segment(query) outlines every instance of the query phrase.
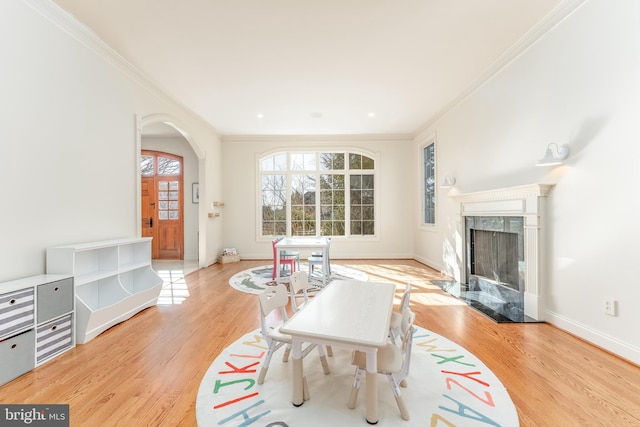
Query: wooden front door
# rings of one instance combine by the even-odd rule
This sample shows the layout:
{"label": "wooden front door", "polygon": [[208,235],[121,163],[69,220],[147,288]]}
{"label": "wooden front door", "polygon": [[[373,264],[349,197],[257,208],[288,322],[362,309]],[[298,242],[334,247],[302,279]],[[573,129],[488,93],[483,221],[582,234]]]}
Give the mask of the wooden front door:
{"label": "wooden front door", "polygon": [[152,246],[152,259],[184,259],[184,244],[183,195],[184,191],[183,182],[182,157],[156,151],[142,150],[141,161],[141,193],[142,215],[142,237],[153,237]]}

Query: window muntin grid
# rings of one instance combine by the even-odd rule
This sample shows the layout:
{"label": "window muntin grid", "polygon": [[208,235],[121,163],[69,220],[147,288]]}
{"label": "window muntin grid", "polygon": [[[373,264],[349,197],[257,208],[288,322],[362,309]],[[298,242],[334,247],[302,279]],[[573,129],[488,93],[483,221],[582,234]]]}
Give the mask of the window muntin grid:
{"label": "window muntin grid", "polygon": [[435,223],[436,198],[435,189],[435,142],[432,142],[423,148],[423,188],[424,192],[423,203],[423,223],[427,225],[434,225]]}
{"label": "window muntin grid", "polygon": [[260,200],[261,223],[260,232],[262,236],[292,235],[297,236],[375,236],[375,160],[367,155],[351,152],[279,152],[259,159],[261,195]]}

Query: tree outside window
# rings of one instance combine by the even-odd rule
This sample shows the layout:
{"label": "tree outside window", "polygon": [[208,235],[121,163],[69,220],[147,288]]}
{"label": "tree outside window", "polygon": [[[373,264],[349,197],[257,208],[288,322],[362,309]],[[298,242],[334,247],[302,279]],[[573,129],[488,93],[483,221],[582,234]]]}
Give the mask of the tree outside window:
{"label": "tree outside window", "polygon": [[294,235],[292,236],[370,236],[375,234],[374,204],[375,160],[360,153],[331,152],[289,152],[272,154],[259,160],[261,180],[261,236]]}
{"label": "tree outside window", "polygon": [[433,225],[435,224],[435,206],[436,202],[435,185],[435,142],[432,142],[423,148],[423,173],[424,177],[423,186],[424,191],[423,210],[423,218],[424,224]]}

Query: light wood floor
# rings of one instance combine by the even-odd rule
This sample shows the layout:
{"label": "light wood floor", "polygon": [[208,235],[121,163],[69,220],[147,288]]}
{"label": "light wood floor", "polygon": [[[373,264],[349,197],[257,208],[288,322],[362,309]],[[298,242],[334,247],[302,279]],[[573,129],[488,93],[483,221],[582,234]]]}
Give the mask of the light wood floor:
{"label": "light wood floor", "polygon": [[[187,275],[188,297],[180,304],[153,307],[112,328],[85,345],[81,345],[0,388],[0,403],[70,403],[71,426],[195,426],[195,401],[199,384],[206,370],[221,350],[247,332],[259,327],[257,297],[236,291],[227,284],[233,274],[250,267],[268,264],[268,261],[242,261],[238,263],[212,266]],[[633,365],[547,324],[497,324],[430,284],[428,280],[442,278],[438,273],[417,262],[409,260],[346,260],[337,262],[365,270],[372,280],[397,282],[399,295],[406,282],[414,283],[411,308],[417,313],[416,324],[449,338],[474,353],[493,371],[507,388],[517,408],[521,426],[636,426],[640,426],[640,367]]]}

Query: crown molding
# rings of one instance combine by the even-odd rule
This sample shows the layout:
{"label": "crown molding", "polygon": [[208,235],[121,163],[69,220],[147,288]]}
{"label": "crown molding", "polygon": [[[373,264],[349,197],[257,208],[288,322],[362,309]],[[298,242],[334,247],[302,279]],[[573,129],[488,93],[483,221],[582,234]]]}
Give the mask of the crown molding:
{"label": "crown molding", "polygon": [[[469,96],[522,53],[587,0],[565,0],[560,3],[510,48],[501,55],[480,75],[475,79],[457,96],[444,106],[426,122],[410,134],[386,135],[323,135],[303,136],[245,135],[221,135],[222,142],[268,142],[297,140],[318,142],[325,141],[334,142],[338,141],[391,140],[412,140],[433,125],[457,105]],[[50,0],[21,0],[27,5],[71,36],[91,51],[103,59],[160,100],[176,105],[187,112],[220,136],[217,129],[188,107],[168,94],[165,89],[106,44],[91,30]]]}
{"label": "crown molding", "polygon": [[413,137],[409,134],[347,134],[343,135],[338,134],[334,135],[223,135],[221,141],[231,143],[274,143],[278,142],[289,143],[294,142],[298,143],[311,142],[324,142],[331,143],[342,142],[381,141],[404,142],[411,142]]}
{"label": "crown molding", "polygon": [[491,64],[486,70],[475,79],[457,96],[444,106],[427,121],[412,133],[413,138],[417,137],[438,121],[456,106],[468,97],[508,65],[537,41],[545,34],[561,22],[575,10],[588,0],[564,0],[551,10],[542,20],[537,23],[514,44],[506,50],[495,60]]}
{"label": "crown molding", "polygon": [[100,39],[98,35],[66,11],[50,0],[20,0],[25,4],[62,30],[95,54],[128,77],[137,84],[160,100],[177,106],[185,111],[219,135],[214,127],[191,109],[170,95],[167,91],[151,78],[140,70]]}

